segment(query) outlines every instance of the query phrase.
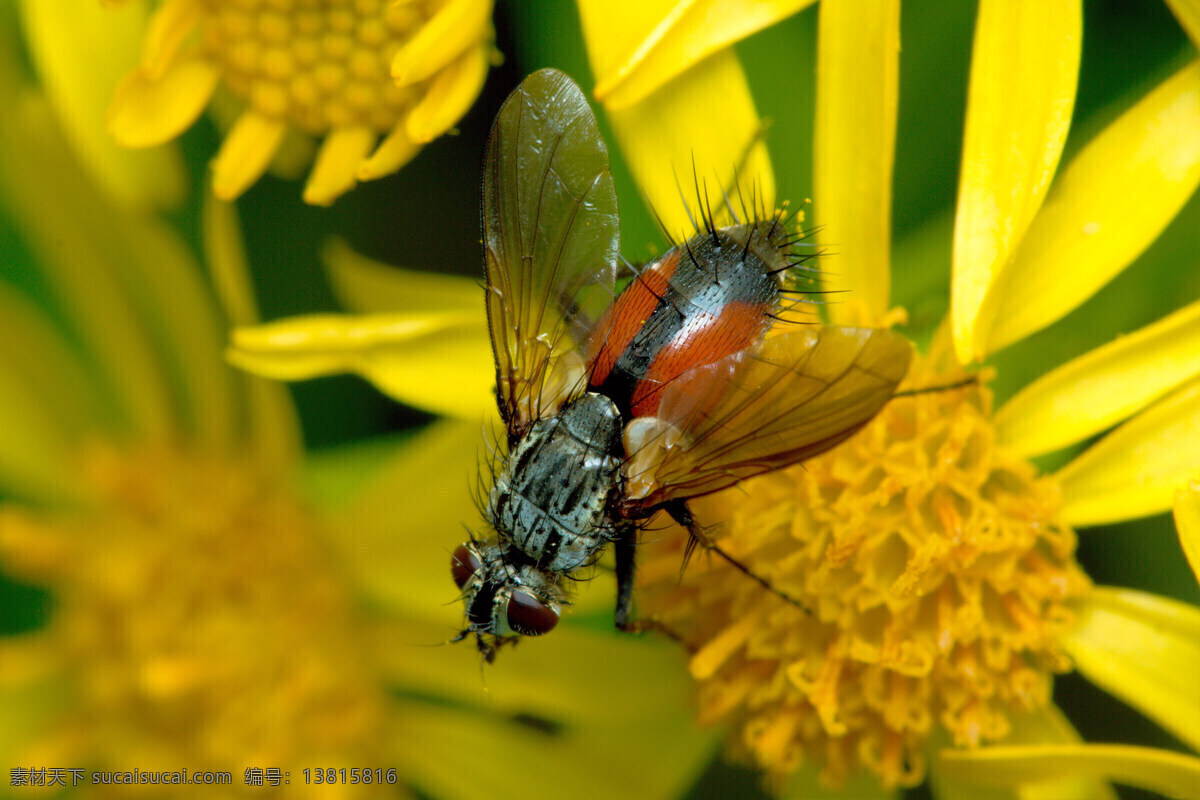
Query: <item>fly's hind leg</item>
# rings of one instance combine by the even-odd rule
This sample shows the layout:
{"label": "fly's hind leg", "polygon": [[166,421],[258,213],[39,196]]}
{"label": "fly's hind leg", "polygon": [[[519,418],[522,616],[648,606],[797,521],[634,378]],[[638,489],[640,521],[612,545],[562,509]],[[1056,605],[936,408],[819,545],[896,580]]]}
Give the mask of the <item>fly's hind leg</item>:
{"label": "fly's hind leg", "polygon": [[811,615],[811,611],[805,603],[772,585],[769,581],[732,556],[709,537],[703,528],[696,521],[685,501],[679,500],[667,503],[663,508],[677,523],[687,529],[689,537],[681,567],[681,575],[696,548],[700,547],[719,556],[743,574],[780,598]]}

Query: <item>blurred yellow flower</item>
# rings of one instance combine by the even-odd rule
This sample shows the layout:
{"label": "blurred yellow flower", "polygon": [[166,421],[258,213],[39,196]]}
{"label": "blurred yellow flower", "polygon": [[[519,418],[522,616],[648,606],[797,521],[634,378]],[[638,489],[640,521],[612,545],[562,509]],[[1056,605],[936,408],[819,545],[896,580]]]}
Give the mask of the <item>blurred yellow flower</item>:
{"label": "blurred yellow flower", "polygon": [[[493,53],[492,0],[344,0],[328,3],[209,0],[162,0],[148,23],[140,65],[128,74],[115,93],[109,112],[109,128],[120,144],[141,148],[175,138],[194,122],[221,86],[237,99],[240,109],[213,163],[213,190],[220,199],[234,199],[254,183],[281,152],[288,136],[324,137],[303,194],[307,202],[325,206],[359,182],[391,174],[408,162],[423,145],[449,130],[472,104],[483,85]],[[71,13],[65,4],[58,13],[67,18]]]}
{"label": "blurred yellow flower", "polygon": [[[283,387],[233,372],[222,361],[226,319],[212,298],[214,289],[232,322],[251,325],[256,315],[233,210],[210,198],[202,220],[212,285],[181,240],[160,221],[116,207],[79,170],[43,96],[15,86],[10,74],[1,82],[7,114],[0,122],[0,195],[33,262],[6,264],[0,284],[0,335],[13,344],[0,355],[0,492],[0,565],[6,580],[44,589],[52,600],[45,626],[0,637],[0,750],[8,770],[84,769],[73,791],[84,796],[145,796],[148,786],[95,784],[95,771],[228,771],[232,782],[204,790],[211,797],[259,795],[244,770],[280,768],[292,787],[319,781],[309,770],[326,769],[322,796],[379,796],[378,786],[351,782],[351,768],[367,769],[396,796],[472,798],[553,796],[568,784],[582,797],[675,797],[692,781],[710,750],[710,737],[693,728],[683,686],[670,686],[679,658],[667,645],[570,632],[550,649],[524,649],[484,676],[472,648],[440,647],[460,625],[445,549],[427,537],[471,505],[466,487],[411,458],[356,472],[353,452],[304,458],[294,411]],[[414,444],[435,464],[462,439],[458,429],[440,423],[421,433]],[[320,504],[299,488],[316,463],[346,486]],[[419,521],[397,512],[418,497],[437,505],[418,508]]]}
{"label": "blurred yellow flower", "polygon": [[[102,125],[112,93],[122,77],[136,62],[136,51],[145,28],[144,17],[136,3],[116,12],[103,8],[93,0],[74,0],[64,3],[47,3],[36,0],[19,0],[13,5],[18,12],[25,56],[55,112],[74,153],[96,182],[117,201],[133,207],[172,207],[180,204],[187,191],[184,160],[175,144],[131,150],[118,145]],[[4,65],[5,71],[14,76],[20,73],[16,63]],[[16,61],[22,52],[15,47],[3,57]],[[7,27],[12,21],[4,19],[1,23]]]}
{"label": "blurred yellow flower", "polygon": [[[738,749],[780,783],[798,774],[787,793],[804,797],[816,772],[830,785],[872,775],[875,788],[852,792],[884,795],[929,778],[938,796],[968,796],[984,783],[1053,796],[1111,796],[1110,780],[1188,797],[1200,779],[1200,758],[1143,748],[1084,744],[1051,700],[1053,674],[1072,668],[1151,718],[1194,750],[1200,747],[1200,684],[1191,678],[1200,659],[1200,608],[1138,592],[1093,585],[1075,562],[1076,528],[1165,512],[1194,475],[1200,444],[1200,307],[1200,301],[1047,373],[995,410],[986,385],[899,398],[853,440],[806,465],[762,477],[696,504],[726,550],[813,609],[807,616],[716,560],[677,577],[684,534],[657,534],[641,545],[638,612],[677,632],[693,655],[688,669],[699,684],[700,719],[735,723]],[[1074,104],[1083,24],[1079,2],[1029,3],[983,0],[977,17],[954,238],[951,314],[910,374],[909,387],[951,384],[970,366],[1071,312],[1138,257],[1194,193],[1200,177],[1200,61],[1185,65],[1123,112],[1058,169]],[[770,164],[744,76],[729,43],[806,4],[580,0],[579,6],[594,73],[618,141],[643,191],[673,236],[686,226],[675,172],[694,160],[699,176],[728,186],[732,175],[774,197]],[[300,318],[236,332],[232,358],[256,371],[291,379],[355,369],[400,400],[467,417],[493,413],[475,364],[488,364],[480,298],[467,282],[399,274],[337,248],[330,273],[346,304],[372,316]],[[900,51],[898,2],[884,3],[870,16],[849,0],[822,0],[819,13],[814,213],[822,235],[836,243],[837,283],[851,298],[829,309],[833,323],[886,325],[904,313],[890,308],[892,181]],[[425,376],[412,354],[426,346],[445,347],[428,400],[409,388]],[[1099,435],[1106,434],[1059,470],[1043,475],[1029,460]],[[1180,531],[1195,553],[1195,492],[1179,500]]]}

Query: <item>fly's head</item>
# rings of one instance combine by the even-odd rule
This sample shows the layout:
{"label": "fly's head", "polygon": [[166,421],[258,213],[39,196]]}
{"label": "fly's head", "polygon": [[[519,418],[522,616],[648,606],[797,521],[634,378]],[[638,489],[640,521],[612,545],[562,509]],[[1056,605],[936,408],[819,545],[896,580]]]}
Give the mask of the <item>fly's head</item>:
{"label": "fly's head", "polygon": [[498,647],[518,641],[521,636],[537,636],[547,633],[557,625],[565,599],[558,575],[541,569],[523,557],[520,552],[497,541],[473,540],[456,547],[451,560],[452,577],[462,593],[466,615],[466,627],[454,640],[460,640],[474,633],[480,652],[488,663],[492,662]]}

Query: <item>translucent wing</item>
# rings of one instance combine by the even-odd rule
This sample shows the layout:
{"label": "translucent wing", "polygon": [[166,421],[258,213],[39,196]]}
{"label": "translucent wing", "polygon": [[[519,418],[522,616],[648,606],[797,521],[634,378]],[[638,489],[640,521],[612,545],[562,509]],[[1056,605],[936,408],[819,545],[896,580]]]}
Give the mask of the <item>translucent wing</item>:
{"label": "translucent wing", "polygon": [[743,479],[810,458],[841,443],[873,418],[893,395],[908,369],[912,347],[904,338],[888,330],[824,327],[808,328],[769,338],[734,355],[688,371],[665,389],[656,419],[636,420],[627,429],[626,444],[632,456],[626,466],[627,490],[626,514],[637,517],[668,501],[700,496],[729,486]]}
{"label": "translucent wing", "polygon": [[488,317],[496,363],[498,402],[511,439],[523,434],[535,420],[557,408],[580,385],[584,367],[577,347],[580,334],[612,300],[618,241],[617,203],[606,149],[594,117],[580,89],[564,73],[544,69],[528,77],[505,102],[494,125],[489,143],[484,182],[484,219]]}

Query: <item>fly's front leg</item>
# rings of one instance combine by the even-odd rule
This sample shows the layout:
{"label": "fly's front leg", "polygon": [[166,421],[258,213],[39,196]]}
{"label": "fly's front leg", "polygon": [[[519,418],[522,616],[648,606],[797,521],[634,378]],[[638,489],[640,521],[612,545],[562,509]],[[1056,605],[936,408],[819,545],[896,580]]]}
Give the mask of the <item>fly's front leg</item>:
{"label": "fly's front leg", "polygon": [[766,579],[732,556],[712,540],[696,521],[685,501],[678,500],[667,503],[663,507],[676,523],[686,528],[689,534],[689,540],[685,548],[684,559],[681,568],[681,575],[697,545],[716,554],[742,573],[782,599],[808,613],[812,612],[803,602],[774,586]]}

